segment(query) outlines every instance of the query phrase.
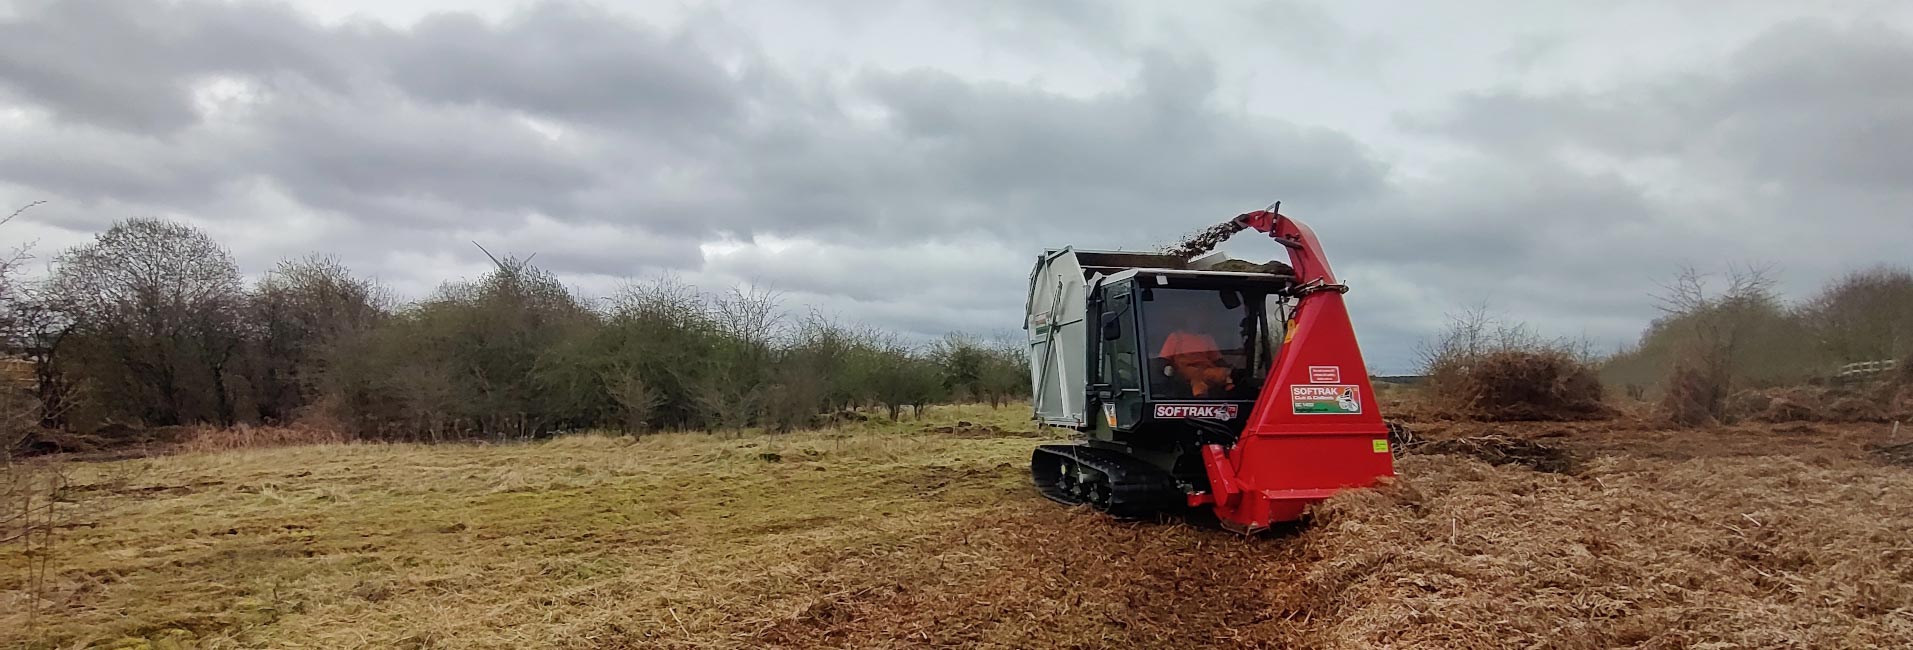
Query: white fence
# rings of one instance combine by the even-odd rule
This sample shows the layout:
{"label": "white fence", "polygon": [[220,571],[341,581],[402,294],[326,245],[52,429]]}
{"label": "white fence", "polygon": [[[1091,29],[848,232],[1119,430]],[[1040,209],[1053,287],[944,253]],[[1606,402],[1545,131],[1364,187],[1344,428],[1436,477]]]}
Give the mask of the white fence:
{"label": "white fence", "polygon": [[1893,371],[1898,367],[1898,360],[1882,360],[1880,361],[1850,363],[1842,366],[1835,377],[1843,380],[1865,378]]}

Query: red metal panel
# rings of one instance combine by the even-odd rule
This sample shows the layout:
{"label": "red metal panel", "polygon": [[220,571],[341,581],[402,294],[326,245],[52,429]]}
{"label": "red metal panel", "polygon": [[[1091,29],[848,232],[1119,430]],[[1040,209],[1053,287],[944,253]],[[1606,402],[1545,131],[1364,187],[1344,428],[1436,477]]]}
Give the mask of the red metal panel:
{"label": "red metal panel", "polygon": [[[1233,493],[1215,492],[1215,510],[1225,524],[1237,530],[1254,531],[1302,517],[1308,507],[1343,488],[1364,487],[1394,473],[1387,434],[1340,291],[1331,289],[1312,292],[1301,298],[1295,310],[1295,322],[1239,440],[1223,457],[1221,448],[1204,454],[1213,487],[1230,489]],[[1280,215],[1257,216],[1252,212],[1243,223],[1289,242],[1290,260],[1301,283],[1337,284],[1314,233],[1305,225]],[[1335,368],[1340,381],[1332,384],[1313,383],[1330,375],[1324,368]]]}

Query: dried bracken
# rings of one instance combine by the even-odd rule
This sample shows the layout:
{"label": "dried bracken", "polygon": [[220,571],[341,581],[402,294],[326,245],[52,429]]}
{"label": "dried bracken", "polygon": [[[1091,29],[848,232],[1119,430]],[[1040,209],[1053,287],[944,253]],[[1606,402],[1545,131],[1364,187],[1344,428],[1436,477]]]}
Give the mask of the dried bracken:
{"label": "dried bracken", "polygon": [[1310,533],[1311,553],[1321,559],[1310,569],[1309,584],[1328,602],[1317,642],[1324,647],[1641,647],[1904,647],[1913,640],[1913,550],[1897,542],[1913,513],[1913,485],[1905,471],[1850,461],[1826,467],[1785,457],[1700,458],[1683,461],[1618,457],[1596,458],[1576,478],[1427,456],[1403,461],[1404,480],[1387,490],[1351,493],[1328,502]]}

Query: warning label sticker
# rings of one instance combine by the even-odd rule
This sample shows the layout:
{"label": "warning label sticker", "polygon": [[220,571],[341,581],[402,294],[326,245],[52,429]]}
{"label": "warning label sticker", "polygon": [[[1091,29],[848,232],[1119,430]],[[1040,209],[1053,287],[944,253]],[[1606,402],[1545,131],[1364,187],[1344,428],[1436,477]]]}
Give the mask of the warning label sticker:
{"label": "warning label sticker", "polygon": [[1238,413],[1238,406],[1234,404],[1157,404],[1154,408],[1155,418],[1192,418],[1215,419],[1233,419]]}
{"label": "warning label sticker", "polygon": [[1340,369],[1338,366],[1308,366],[1309,382],[1312,384],[1340,384],[1341,380]]}
{"label": "warning label sticker", "polygon": [[1357,387],[1352,385],[1291,385],[1294,414],[1358,414],[1362,412],[1362,405]]}

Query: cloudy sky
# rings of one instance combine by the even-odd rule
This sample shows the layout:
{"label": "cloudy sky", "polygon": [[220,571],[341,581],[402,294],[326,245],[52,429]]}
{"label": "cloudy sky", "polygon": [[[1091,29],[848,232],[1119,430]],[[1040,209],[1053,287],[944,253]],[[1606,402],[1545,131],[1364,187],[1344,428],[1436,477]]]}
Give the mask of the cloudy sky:
{"label": "cloudy sky", "polygon": [[[752,282],[781,289],[789,303],[916,335],[1016,330],[1030,261],[1046,246],[1146,249],[1274,199],[1316,228],[1354,292],[1349,297],[1372,367],[1407,371],[1415,344],[1461,306],[1484,302],[1547,333],[1616,346],[1656,314],[1649,294],[1680,265],[1773,264],[1794,296],[1853,268],[1913,259],[1913,3],[1394,1],[1168,3],[1142,0],[571,2],[324,0],[285,2],[0,0],[0,206],[49,201],[0,233],[7,242],[34,240],[43,261],[124,217],[160,216],[194,223],[227,244],[250,275],[309,252],[329,253],[412,298],[487,268],[471,241],[539,261],[591,296],[668,271],[707,289]],[[1273,251],[1246,235],[1228,246],[1238,256],[1266,259]]]}

